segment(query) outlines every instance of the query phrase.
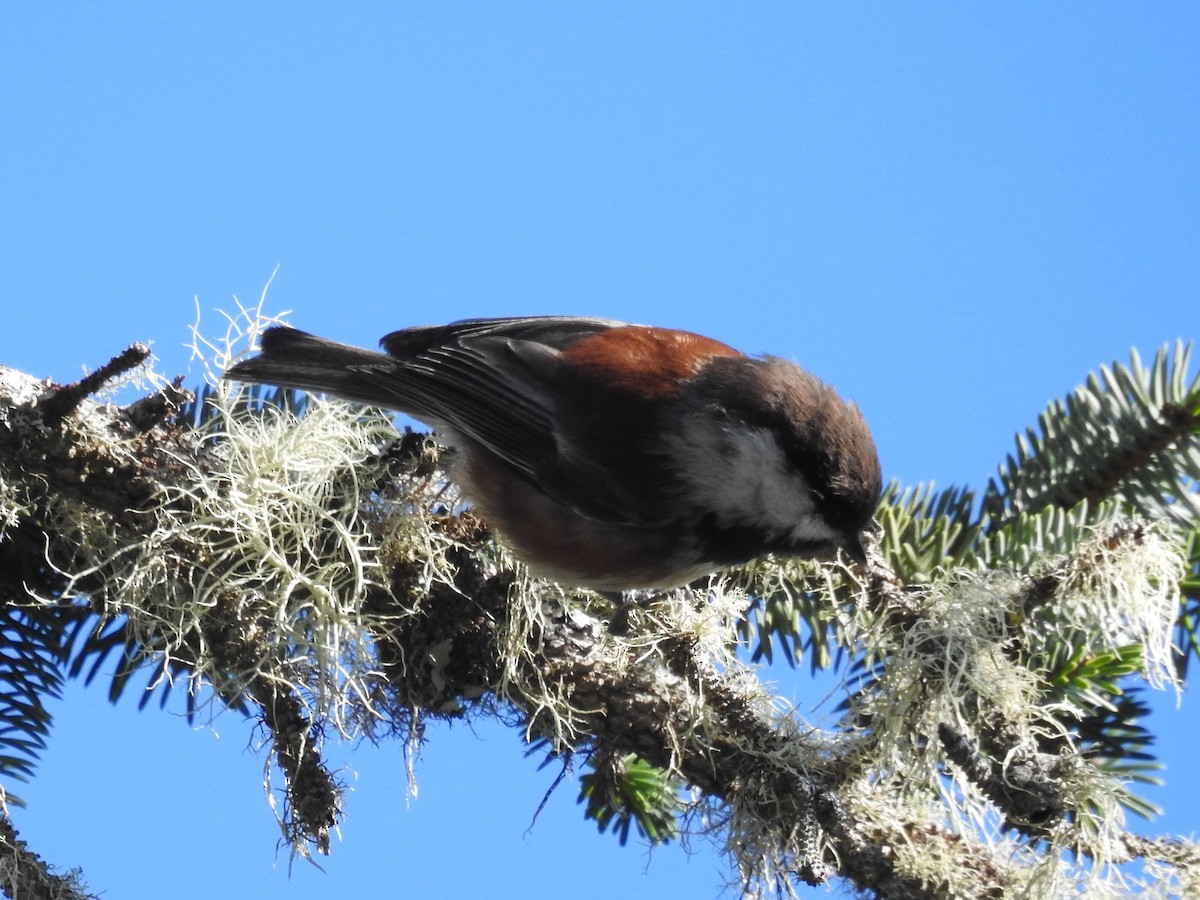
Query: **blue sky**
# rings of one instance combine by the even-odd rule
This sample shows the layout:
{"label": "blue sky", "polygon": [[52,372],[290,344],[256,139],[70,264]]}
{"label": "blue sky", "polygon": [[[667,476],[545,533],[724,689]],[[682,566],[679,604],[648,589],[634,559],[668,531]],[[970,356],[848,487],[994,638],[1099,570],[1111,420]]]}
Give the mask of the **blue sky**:
{"label": "blue sky", "polygon": [[[152,340],[163,371],[197,380],[184,347],[197,301],[213,330],[234,296],[254,301],[278,264],[267,305],[308,330],[366,346],[396,327],[472,316],[547,313],[599,315],[701,331],[751,351],[792,357],[858,401],[876,434],[886,478],[983,485],[1026,424],[1099,364],[1196,334],[1200,276],[1200,5],[1178,3],[951,4],[325,4],[3,4],[0,17],[0,363],[66,381],[137,340]],[[347,760],[357,773],[341,838],[323,872],[278,858],[251,729],[230,715],[197,733],[173,715],[106,705],[101,692],[72,689],[17,826],[36,849],[61,865],[82,865],[92,887],[123,897],[313,897],[385,890],[423,896],[718,896],[724,874],[712,854],[621,848],[580,819],[573,783],[560,788],[532,830],[529,822],[553,776],[524,758],[516,735],[489,725],[434,730],[417,771],[421,795],[406,802],[400,747],[357,748]],[[1194,703],[1164,699],[1156,716],[1170,787],[1156,796],[1170,813],[1150,829],[1192,833],[1200,822],[1190,752],[1198,722]],[[772,672],[788,695],[808,697],[807,675]]]}

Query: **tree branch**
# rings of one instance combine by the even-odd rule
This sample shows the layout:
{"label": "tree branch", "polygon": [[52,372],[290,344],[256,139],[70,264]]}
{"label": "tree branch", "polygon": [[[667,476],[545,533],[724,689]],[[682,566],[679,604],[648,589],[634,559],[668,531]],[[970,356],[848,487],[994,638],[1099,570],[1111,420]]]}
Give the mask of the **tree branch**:
{"label": "tree branch", "polygon": [[[385,577],[366,583],[359,609],[377,671],[354,685],[365,693],[359,709],[385,717],[380,729],[411,733],[424,717],[513,709],[528,735],[548,739],[557,750],[635,755],[687,781],[721,812],[726,837],[750,887],[772,880],[784,892],[794,879],[816,884],[836,874],[880,898],[1000,897],[1022,877],[1007,848],[998,849],[891,796],[871,756],[873,728],[833,735],[803,731],[791,717],[779,715],[756,677],[732,660],[717,664],[701,636],[676,613],[706,609],[704,597],[687,597],[671,615],[639,609],[629,634],[613,634],[596,599],[580,601],[498,562],[487,530],[469,514],[404,490],[408,481],[433,478],[437,468],[420,453],[420,439],[410,435],[348,472],[376,508],[371,534]],[[340,814],[340,792],[320,758],[321,705],[305,692],[305,666],[288,637],[270,637],[300,598],[325,589],[315,580],[298,594],[275,598],[255,574],[222,589],[233,525],[204,513],[196,480],[219,468],[222,443],[197,439],[168,419],[99,406],[82,397],[60,402],[46,419],[43,384],[0,368],[0,558],[64,573],[63,589],[83,592],[102,614],[121,610],[133,581],[122,549],[138,545],[174,592],[207,597],[202,614],[169,637],[170,658],[213,677],[223,695],[247,697],[257,705],[285,780],[295,841],[311,841],[323,853]],[[1058,795],[1053,766],[1039,768],[1014,787],[1014,770],[986,760],[957,724],[938,725],[932,742],[1007,814],[1035,820]],[[962,649],[933,627],[921,594],[908,591],[877,567],[864,596],[879,628],[899,642],[922,633],[916,655],[932,661],[921,677],[931,684],[962,663]],[[445,556],[440,574],[431,578],[429,557],[398,554],[390,542],[395,520],[380,512],[387,504],[427,530],[425,544]],[[329,534],[301,534],[286,549],[268,533],[261,553],[306,559],[327,552]],[[993,761],[1012,751],[1002,716],[984,750]],[[1024,599],[1029,612],[1050,601],[1050,587],[1036,585]],[[204,490],[240,494],[244,486],[228,473]],[[343,501],[331,494],[320,514],[339,512]],[[197,531],[211,544],[194,543]]]}
{"label": "tree branch", "polygon": [[54,873],[48,865],[21,840],[7,815],[0,815],[0,891],[13,900],[97,900],[97,895],[87,892],[77,871],[64,876]]}

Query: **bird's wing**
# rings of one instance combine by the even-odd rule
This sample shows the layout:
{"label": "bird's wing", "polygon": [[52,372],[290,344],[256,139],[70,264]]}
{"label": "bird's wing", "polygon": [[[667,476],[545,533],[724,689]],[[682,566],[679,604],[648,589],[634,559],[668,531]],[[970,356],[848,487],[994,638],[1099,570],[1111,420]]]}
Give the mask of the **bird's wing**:
{"label": "bird's wing", "polygon": [[669,503],[663,491],[670,480],[663,460],[646,452],[641,440],[652,427],[650,410],[626,403],[616,424],[583,384],[564,376],[562,350],[578,340],[627,324],[613,320],[565,317],[466,320],[448,325],[412,328],[390,334],[382,342],[387,355],[342,344],[282,326],[265,332],[260,355],[237,364],[225,374],[231,378],[329,392],[349,400],[401,410],[436,427],[445,427],[478,444],[553,498],[586,516],[603,521],[629,523],[658,522]]}
{"label": "bird's wing", "polygon": [[[582,400],[568,395],[559,371],[561,349],[576,340],[627,324],[610,320],[563,317],[470,320],[444,325],[408,329],[388,335],[381,343],[398,364],[358,370],[380,388],[405,400],[399,406],[417,417],[440,422],[485,447],[554,498],[591,518],[605,521],[650,522],[663,517],[662,477],[634,479],[630,475],[658,465],[657,460],[646,458],[633,439],[604,455],[579,444],[579,418],[574,409]],[[595,440],[613,446],[613,435],[595,434]]]}
{"label": "bird's wing", "polygon": [[407,402],[400,409],[445,423],[496,452],[521,471],[531,475],[544,455],[553,451],[559,398],[555,386],[560,349],[575,340],[626,324],[610,320],[563,317],[518,318],[465,320],[447,325],[415,327],[391,333],[382,339],[381,344],[397,365],[372,367],[363,373]]}
{"label": "bird's wing", "polygon": [[564,316],[536,316],[532,317],[487,318],[465,319],[444,325],[411,327],[388,334],[381,340],[381,344],[389,355],[402,360],[407,360],[431,349],[487,337],[500,337],[529,341],[559,350],[578,339],[614,328],[626,326],[631,323],[608,319]]}

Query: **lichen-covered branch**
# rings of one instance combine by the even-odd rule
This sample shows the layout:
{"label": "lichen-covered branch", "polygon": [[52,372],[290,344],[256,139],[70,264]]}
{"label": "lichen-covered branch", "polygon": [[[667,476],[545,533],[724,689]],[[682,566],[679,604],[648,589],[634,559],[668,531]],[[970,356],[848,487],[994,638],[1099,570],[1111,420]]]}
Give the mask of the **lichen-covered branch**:
{"label": "lichen-covered branch", "polygon": [[[420,588],[424,582],[420,565],[399,565],[392,571],[395,618],[407,623],[387,639],[416,660],[439,660],[439,664],[395,667],[390,672],[400,703],[458,710],[453,697],[502,695],[520,711],[525,730],[569,750],[592,749],[607,754],[632,753],[685,779],[721,809],[731,853],[743,868],[747,892],[754,893],[774,879],[819,883],[836,874],[879,897],[906,898],[945,896],[945,883],[897,868],[893,848],[902,843],[916,856],[937,859],[944,872],[959,872],[959,888],[976,897],[999,896],[1012,884],[1010,867],[990,849],[912,815],[884,797],[875,796],[853,767],[854,741],[801,729],[793,719],[776,713],[758,680],[731,660],[718,669],[703,642],[703,631],[653,633],[654,606],[649,608],[631,640],[612,635],[604,619],[568,602],[544,584],[515,582],[510,572],[487,573],[481,557],[462,552],[454,556],[454,579]],[[467,518],[447,517],[437,524],[454,541],[478,542],[478,527]],[[659,612],[667,620],[687,628],[687,617],[671,606],[681,598],[663,597]],[[514,631],[525,637],[514,672],[508,645]]]}
{"label": "lichen-covered branch", "polygon": [[849,608],[828,600],[839,641],[862,655],[864,675],[839,728],[815,730],[780,705],[735,653],[735,624],[749,598],[722,579],[628,604],[615,634],[610,600],[529,578],[456,498],[427,440],[396,435],[386,420],[337,404],[317,404],[301,419],[218,388],[205,432],[179,427],[162,413],[171,395],[122,410],[79,398],[47,420],[39,409],[47,387],[17,373],[0,373],[0,552],[45,575],[39,580],[4,580],[10,605],[88,602],[99,617],[119,617],[148,651],[257,710],[283,780],[285,830],[296,849],[325,851],[340,814],[340,791],[322,761],[326,736],[397,733],[413,742],[425,718],[496,713],[561,753],[635,754],[693,788],[693,809],[739,869],[747,896],[792,893],[795,885],[841,877],[857,888],[885,898],[1038,896],[1069,882],[1068,851],[1103,865],[1138,852],[1158,866],[1193,866],[1190,845],[1133,841],[1121,829],[1111,779],[1089,765],[1061,715],[1072,695],[1046,702],[1053,650],[1045,634],[1073,634],[1085,656],[1133,644],[1149,649],[1130,664],[1161,677],[1180,565],[1178,555],[1152,531],[1116,528],[1044,572],[964,575],[916,589],[898,584],[878,559],[863,584],[842,583]]}
{"label": "lichen-covered branch", "polygon": [[[163,528],[167,520],[193,519],[202,530],[212,526],[190,483],[206,465],[204,445],[167,419],[179,400],[178,385],[170,385],[126,408],[99,405],[71,389],[53,389],[13,370],[0,370],[0,543],[8,572],[37,573],[39,577],[1,578],[5,604],[32,607],[85,598],[100,618],[127,617],[138,639],[167,653],[177,668],[206,675],[210,681],[252,701],[272,738],[276,762],[284,774],[289,835],[299,847],[309,840],[324,853],[340,809],[340,789],[321,760],[318,723],[310,720],[306,699],[295,690],[294,677],[269,642],[270,624],[238,601],[236,586],[204,599],[191,620],[180,617],[188,602],[205,595],[210,563],[187,530]],[[125,372],[128,352],[115,358],[110,375]],[[181,588],[191,591],[189,598],[171,596]],[[98,389],[101,379],[90,379],[89,389]]]}
{"label": "lichen-covered branch", "polygon": [[76,871],[63,875],[58,874],[22,841],[7,815],[0,815],[0,892],[14,900],[96,900],[97,895],[88,892],[83,885],[80,873]]}

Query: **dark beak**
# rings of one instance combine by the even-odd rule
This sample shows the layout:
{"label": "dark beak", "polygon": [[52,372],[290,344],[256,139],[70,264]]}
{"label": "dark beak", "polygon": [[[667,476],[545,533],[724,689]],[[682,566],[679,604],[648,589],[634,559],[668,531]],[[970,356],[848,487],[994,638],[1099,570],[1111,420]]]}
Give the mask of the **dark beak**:
{"label": "dark beak", "polygon": [[865,549],[863,545],[861,532],[853,532],[846,535],[845,541],[842,545],[842,549],[853,559],[859,563],[865,565],[867,561]]}

